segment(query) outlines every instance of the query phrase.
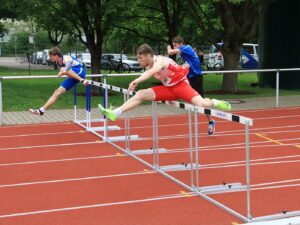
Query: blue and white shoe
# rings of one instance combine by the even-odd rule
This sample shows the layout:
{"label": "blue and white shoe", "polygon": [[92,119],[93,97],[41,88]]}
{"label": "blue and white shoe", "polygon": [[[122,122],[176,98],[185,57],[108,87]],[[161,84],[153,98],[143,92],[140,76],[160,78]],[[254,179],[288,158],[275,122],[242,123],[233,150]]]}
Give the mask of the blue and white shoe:
{"label": "blue and white shoe", "polygon": [[208,130],[208,135],[212,135],[214,133],[215,129],[216,121],[215,120],[211,120],[209,123]]}

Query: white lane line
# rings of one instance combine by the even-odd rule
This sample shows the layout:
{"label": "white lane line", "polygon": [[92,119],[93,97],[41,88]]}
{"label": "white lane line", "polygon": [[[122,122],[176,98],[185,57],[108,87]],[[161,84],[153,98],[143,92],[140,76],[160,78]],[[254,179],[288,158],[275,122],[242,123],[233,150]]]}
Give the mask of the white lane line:
{"label": "white lane line", "polygon": [[[255,163],[250,163],[250,166],[254,166],[269,165],[282,164],[295,163],[299,163],[300,161],[300,160],[291,160],[287,161],[284,160],[280,161],[269,162]],[[237,164],[224,165],[216,166],[204,166],[199,168],[201,169],[215,169],[226,168],[239,167],[243,167],[247,164],[245,163],[241,163]]]}
{"label": "white lane line", "polygon": [[[251,191],[265,190],[272,189],[286,188],[295,187],[299,187],[300,185],[300,184],[288,184],[286,185],[271,186],[263,187],[257,187],[251,188]],[[239,190],[236,191],[239,192]],[[247,190],[242,190],[245,191]]]}
{"label": "white lane line", "polygon": [[77,130],[75,131],[71,131],[59,132],[43,133],[39,132],[41,133],[24,134],[10,135],[4,136],[0,136],[0,138],[7,138],[24,137],[38,136],[51,135],[58,135],[78,133],[82,133],[86,132],[81,130]]}
{"label": "white lane line", "polygon": [[28,149],[37,148],[41,148],[56,147],[67,146],[80,145],[84,145],[100,143],[106,143],[102,141],[100,141],[96,140],[98,141],[84,142],[76,142],[63,144],[59,144],[43,145],[28,146],[12,147],[4,148],[0,148],[0,151],[13,150]]}
{"label": "white lane line", "polygon": [[[30,182],[11,184],[0,185],[0,188],[7,187],[23,186],[28,185],[44,184],[53,183],[65,182],[78,181],[85,180],[100,179],[117,177],[124,176],[138,175],[155,173],[156,172],[152,170],[149,170],[145,171],[140,171],[132,173],[117,174],[113,175],[98,176],[86,177],[78,178],[62,179],[54,180],[40,181]],[[251,162],[251,166],[267,165],[274,164],[299,163],[297,162],[300,162],[300,160],[291,160],[287,161],[285,160],[269,162],[264,162],[262,161],[274,160],[291,158],[296,157],[300,157],[300,155],[297,155],[293,156],[277,157],[261,159],[253,160]],[[201,166],[200,169],[213,169],[228,168],[245,166],[245,161],[234,161],[230,162],[214,164],[206,164]]]}
{"label": "white lane line", "polygon": [[143,199],[132,200],[116,202],[106,203],[102,203],[90,205],[85,205],[70,207],[62,208],[58,208],[46,210],[40,210],[36,211],[26,212],[17,213],[0,215],[0,218],[4,218],[15,217],[31,215],[41,214],[59,212],[65,211],[69,211],[85,209],[103,207],[119,205],[123,205],[130,204],[147,202],[163,200],[181,198],[186,198],[186,196],[182,194],[171,194],[169,195],[165,195],[154,197],[147,198]]}
{"label": "white lane line", "polygon": [[36,185],[44,184],[57,183],[69,182],[80,181],[89,180],[102,179],[120,177],[130,176],[141,175],[146,175],[151,174],[156,172],[154,171],[139,171],[137,172],[127,173],[110,175],[96,176],[87,177],[75,178],[64,179],[50,180],[43,181],[27,182],[11,184],[6,184],[0,185],[0,188],[13,187],[23,186]]}
{"label": "white lane line", "polygon": [[22,165],[41,164],[51,163],[64,162],[72,161],[87,160],[91,160],[98,159],[109,158],[120,157],[119,155],[115,154],[113,155],[109,155],[95,156],[87,157],[69,158],[57,159],[51,160],[47,160],[29,161],[22,162],[8,163],[1,163],[0,166],[1,167],[9,166]]}
{"label": "white lane line", "polygon": [[257,187],[270,185],[277,184],[288,183],[292,183],[300,181],[300,177],[299,179],[295,179],[285,180],[279,181],[269,182],[256,184],[252,184],[251,187]]}
{"label": "white lane line", "polygon": [[70,125],[72,124],[75,125],[74,122],[57,122],[55,123],[44,123],[28,124],[12,125],[5,126],[1,126],[0,129],[0,130],[3,129],[17,128],[21,127],[25,128],[23,127],[32,127],[49,126],[50,126],[67,125],[65,124]]}
{"label": "white lane line", "polygon": [[[291,116],[281,116],[273,117],[263,118],[265,117],[259,118],[253,118],[254,120],[258,120],[275,119],[284,119],[292,117],[299,117],[300,115],[295,115]],[[187,126],[187,123],[179,123],[177,124],[160,124],[159,127],[165,127],[182,126]],[[148,126],[135,126],[130,128],[135,129],[139,129],[148,128],[152,128],[152,126],[150,125]],[[231,121],[219,120],[218,119],[217,124],[222,123],[235,123]],[[205,124],[207,124],[207,122],[198,122],[198,125]],[[270,129],[268,128],[255,128],[257,129]],[[300,125],[291,125],[292,127],[295,126],[300,126]],[[282,126],[285,127],[290,127],[288,126]],[[121,128],[121,130],[124,129],[126,128]],[[254,129],[254,128],[251,128],[251,130]]]}
{"label": "white lane line", "polygon": [[[296,155],[288,156],[277,157],[263,158],[257,159],[253,159],[251,160],[252,164],[254,162],[261,162],[273,160],[285,159],[296,158],[300,157],[300,154]],[[202,164],[200,168],[211,167],[217,166],[230,165],[245,163],[245,160],[241,160],[243,161],[235,161],[220,163],[204,164]],[[283,162],[285,162],[284,160]],[[297,162],[296,160],[295,162]]]}
{"label": "white lane line", "polygon": [[[198,137],[200,138],[201,137],[209,138],[218,137],[237,136],[245,136],[244,130],[238,130],[234,131],[225,131],[219,132],[213,135],[213,137],[208,137],[207,133],[199,133]],[[274,134],[291,133],[296,133],[296,134],[300,132],[300,130],[287,130],[285,131],[263,131],[264,134]],[[186,138],[190,136],[187,134],[180,134],[176,135],[160,136],[160,139],[168,139],[177,138],[175,139],[182,138]],[[152,140],[152,136],[148,137],[143,137],[142,140]],[[256,131],[260,131],[258,130],[252,129],[250,135],[253,135],[253,132]],[[269,128],[267,129],[271,129],[273,128]]]}

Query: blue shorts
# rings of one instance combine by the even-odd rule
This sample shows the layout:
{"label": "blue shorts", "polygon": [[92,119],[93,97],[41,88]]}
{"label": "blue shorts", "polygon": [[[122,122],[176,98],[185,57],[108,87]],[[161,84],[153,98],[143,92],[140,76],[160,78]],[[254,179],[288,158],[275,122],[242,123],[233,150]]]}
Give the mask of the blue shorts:
{"label": "blue shorts", "polygon": [[[72,78],[68,78],[64,80],[61,84],[61,86],[65,88],[68,91],[72,88],[77,84],[79,83],[79,80],[77,80]],[[84,78],[86,74],[86,70],[83,67],[79,66],[77,67],[71,67],[72,71],[79,75],[82,78]]]}

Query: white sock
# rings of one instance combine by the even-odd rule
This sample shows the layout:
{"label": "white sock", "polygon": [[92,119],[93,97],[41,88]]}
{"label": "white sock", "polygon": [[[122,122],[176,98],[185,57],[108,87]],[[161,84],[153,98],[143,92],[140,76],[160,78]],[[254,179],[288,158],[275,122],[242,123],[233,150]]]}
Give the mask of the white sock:
{"label": "white sock", "polygon": [[116,117],[120,117],[122,114],[122,112],[120,108],[116,108],[114,111],[114,112],[116,116]]}
{"label": "white sock", "polygon": [[212,99],[212,101],[215,107],[216,106],[220,103],[220,100],[214,99]]}
{"label": "white sock", "polygon": [[40,107],[39,110],[44,113],[46,110],[42,107]]}

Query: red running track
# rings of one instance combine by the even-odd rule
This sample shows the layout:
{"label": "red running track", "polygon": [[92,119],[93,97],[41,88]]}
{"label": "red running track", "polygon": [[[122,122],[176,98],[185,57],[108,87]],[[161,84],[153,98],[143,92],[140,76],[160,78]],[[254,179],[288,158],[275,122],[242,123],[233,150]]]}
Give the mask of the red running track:
{"label": "red running track", "polygon": [[[233,222],[242,223],[239,219],[199,197],[192,195],[182,187],[120,151],[111,145],[101,141],[94,135],[71,123],[46,124],[0,127],[0,224],[11,225],[21,224],[32,225],[120,225],[124,224],[137,225],[179,225],[183,224],[194,225],[229,225]],[[256,217],[299,210],[300,182],[300,119],[299,108],[292,108],[249,111],[241,111],[237,113],[254,119],[254,125],[251,129],[250,136],[251,164],[251,215]],[[245,140],[244,127],[236,123],[217,119],[217,133],[212,136],[206,136],[207,124],[205,116],[199,116],[199,159],[201,166],[199,170],[199,186],[220,185],[224,183],[239,182],[245,185]],[[186,164],[190,161],[187,120],[185,115],[159,117],[159,147],[167,150],[159,155],[159,161],[161,166]],[[130,142],[131,151],[152,148],[152,137],[151,117],[135,119],[131,121],[131,133],[140,135],[141,140]],[[233,193],[212,194],[208,196],[245,216],[246,216],[246,191],[238,191]],[[183,183],[191,185],[190,170],[167,172]],[[153,155],[139,155],[139,157],[149,163],[153,163]],[[124,135],[124,130],[110,132],[110,135]],[[115,123],[124,126],[121,120]],[[120,147],[125,147],[124,143],[119,142]]]}

